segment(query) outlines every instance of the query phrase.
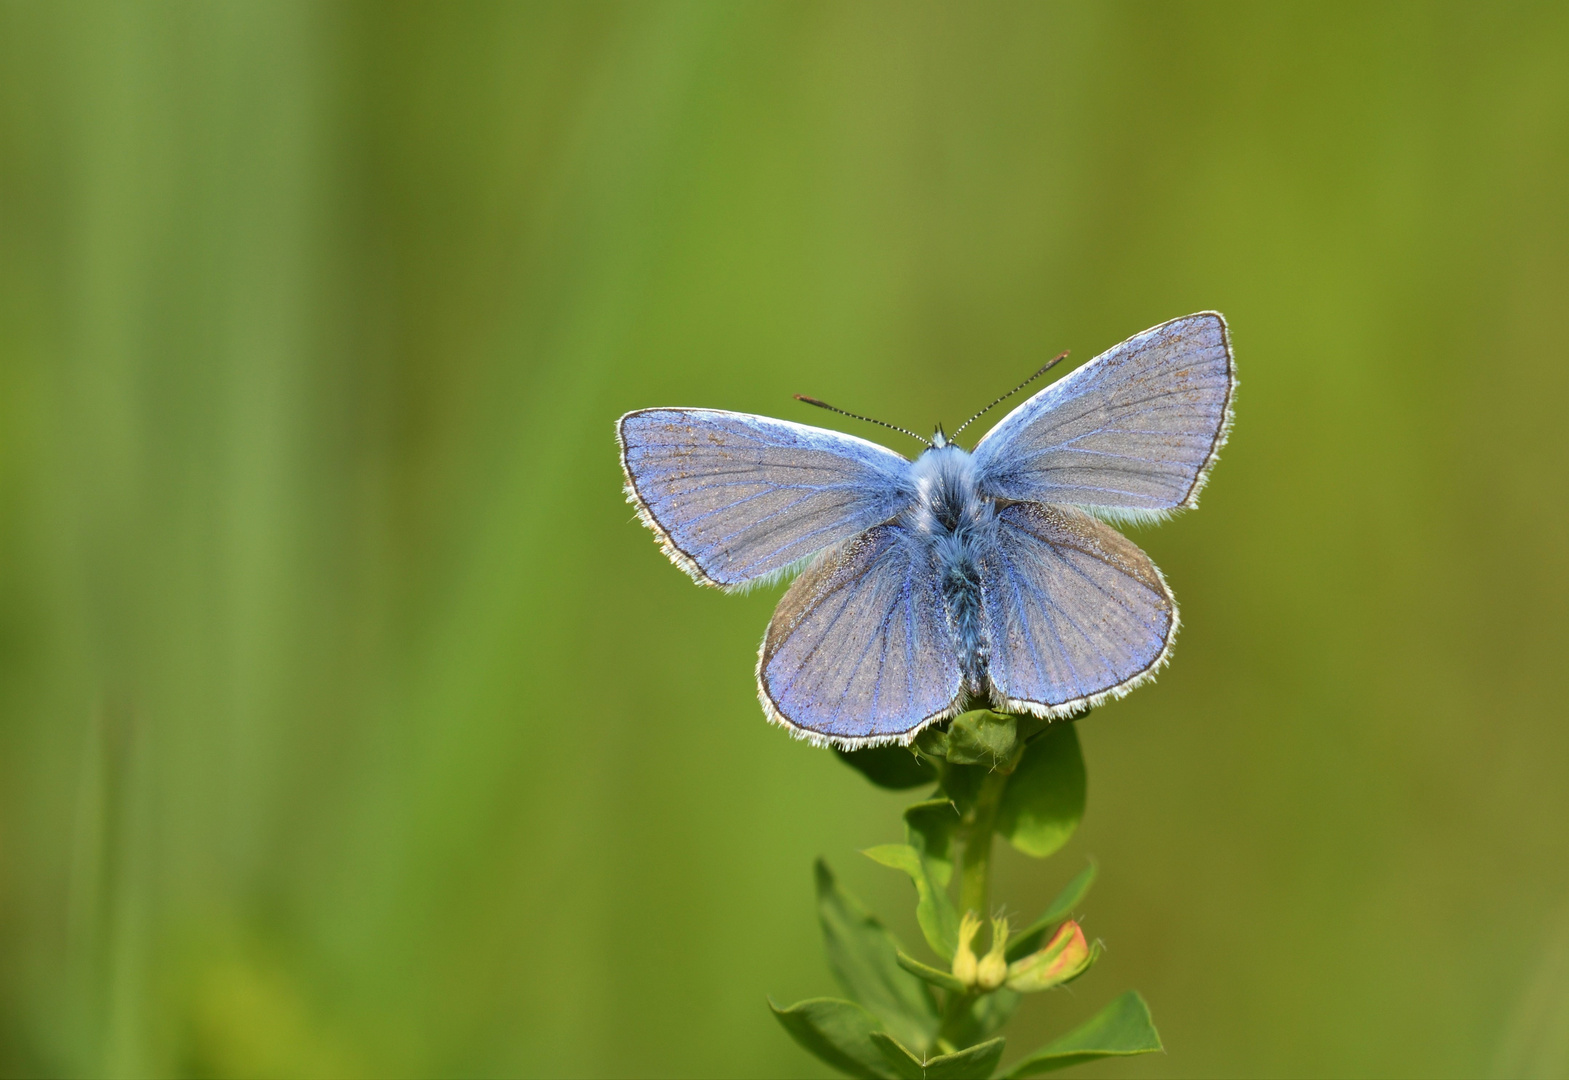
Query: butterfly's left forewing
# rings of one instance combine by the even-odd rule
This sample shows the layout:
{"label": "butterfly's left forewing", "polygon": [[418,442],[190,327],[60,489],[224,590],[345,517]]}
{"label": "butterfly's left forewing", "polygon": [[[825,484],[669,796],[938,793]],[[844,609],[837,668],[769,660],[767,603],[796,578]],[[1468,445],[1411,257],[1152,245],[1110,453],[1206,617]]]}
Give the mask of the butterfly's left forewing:
{"label": "butterfly's left forewing", "polygon": [[896,516],[914,498],[908,477],[909,461],[884,447],[841,433],[753,415],[706,409],[660,408],[632,412],[619,419],[618,434],[628,495],[645,523],[657,533],[668,556],[701,583],[732,588],[771,578],[819,551]]}

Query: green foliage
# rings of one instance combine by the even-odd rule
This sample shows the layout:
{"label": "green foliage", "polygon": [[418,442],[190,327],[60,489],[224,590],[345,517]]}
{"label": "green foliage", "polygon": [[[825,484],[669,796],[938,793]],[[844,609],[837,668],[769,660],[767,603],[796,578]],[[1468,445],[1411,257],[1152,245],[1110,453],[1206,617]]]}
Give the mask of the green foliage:
{"label": "green foliage", "polygon": [[991,1076],[1001,1058],[1006,1040],[998,1038],[958,1051],[927,1058],[918,1057],[893,1039],[881,1033],[873,1033],[871,1039],[881,1050],[894,1075],[902,1080],[985,1080]]}
{"label": "green foliage", "polygon": [[[977,709],[919,736],[915,755],[906,750],[842,753],[840,758],[879,786],[900,789],[936,782],[933,795],[905,809],[906,843],[874,846],[863,854],[908,876],[916,889],[916,918],[929,949],[947,964],[939,967],[907,954],[880,921],[842,890],[824,861],[816,864],[818,907],[830,967],[850,1000],[814,998],[773,1012],[799,1045],[847,1076],[896,1078],[991,1077],[1000,1064],[1006,1041],[996,1034],[1016,1012],[1023,994],[1058,987],[1085,974],[1100,954],[1100,942],[1089,943],[1071,916],[1087,895],[1097,872],[1093,862],[1075,875],[1032,923],[1010,938],[1006,919],[993,919],[993,952],[979,964],[971,941],[984,914],[993,835],[1000,833],[1023,853],[1042,858],[1060,849],[1076,830],[1085,808],[1086,773],[1074,725]],[[1008,1076],[1030,1076],[1098,1058],[1162,1049],[1143,1000],[1130,990],[1087,1022],[1015,1064]],[[959,905],[948,891],[958,878]]]}
{"label": "green foliage", "polygon": [[946,959],[951,959],[957,946],[958,916],[946,891],[930,871],[920,851],[908,844],[889,844],[866,849],[863,853],[880,864],[905,872],[911,879],[917,891],[917,919],[930,949]]}
{"label": "green foliage", "polygon": [[898,746],[884,746],[851,751],[836,748],[834,752],[842,761],[861,772],[865,777],[878,786],[893,790],[906,790],[935,782],[937,776],[935,767],[907,748]]}
{"label": "green foliage", "polygon": [[785,1029],[810,1053],[849,1076],[863,1078],[883,1077],[887,1075],[883,1052],[871,1037],[879,1031],[878,1021],[869,1012],[853,1002],[828,998],[817,998],[803,1001],[784,1009],[770,1001],[770,1007]]}
{"label": "green foliage", "polygon": [[900,951],[897,955],[897,961],[902,968],[928,983],[941,989],[956,993],[964,993],[967,988],[963,983],[949,972],[932,967],[917,960]]}
{"label": "green foliage", "polygon": [[1010,1078],[1034,1076],[1104,1057],[1133,1055],[1163,1050],[1163,1045],[1154,1027],[1146,1004],[1138,993],[1130,990],[1125,992],[1089,1020],[1016,1064],[1007,1074]]}
{"label": "green foliage", "polygon": [[816,866],[818,910],[830,967],[845,992],[879,1020],[883,1028],[911,1044],[925,1046],[938,1028],[938,1012],[926,985],[900,966],[898,945],[881,923],[839,888],[828,866],[820,860]]}
{"label": "green foliage", "polygon": [[950,798],[937,798],[909,806],[904,813],[909,845],[921,853],[931,878],[944,888],[950,883],[954,866],[955,835],[961,823],[959,812]]}
{"label": "green foliage", "polygon": [[1092,862],[1065,886],[1037,919],[1017,935],[1008,947],[1007,956],[1009,960],[1016,960],[1038,948],[1047,931],[1069,916],[1087,894],[1094,881],[1099,868]]}
{"label": "green foliage", "polygon": [[1055,853],[1070,839],[1083,815],[1086,801],[1086,772],[1074,725],[1058,723],[1046,729],[1027,746],[998,809],[996,830],[1021,852],[1039,859]]}

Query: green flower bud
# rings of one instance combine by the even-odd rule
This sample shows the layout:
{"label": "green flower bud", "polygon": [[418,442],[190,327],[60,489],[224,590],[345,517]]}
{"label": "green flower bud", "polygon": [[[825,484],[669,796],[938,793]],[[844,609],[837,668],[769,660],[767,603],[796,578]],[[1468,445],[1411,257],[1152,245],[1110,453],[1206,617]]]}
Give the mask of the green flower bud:
{"label": "green flower bud", "polygon": [[1008,975],[1008,966],[1005,955],[1009,932],[1008,920],[1004,917],[992,919],[992,945],[987,955],[980,960],[977,969],[976,984],[981,991],[990,992],[1002,986]]}
{"label": "green flower bud", "polygon": [[978,962],[970,944],[981,927],[981,920],[972,912],[967,911],[961,919],[958,935],[958,942],[951,969],[953,976],[968,988],[976,986]]}
{"label": "green flower bud", "polygon": [[1075,921],[1066,921],[1041,949],[1009,966],[1005,985],[1018,992],[1035,992],[1061,985],[1077,977],[1090,967],[1098,955],[1098,945],[1092,948],[1086,940],[1080,927]]}

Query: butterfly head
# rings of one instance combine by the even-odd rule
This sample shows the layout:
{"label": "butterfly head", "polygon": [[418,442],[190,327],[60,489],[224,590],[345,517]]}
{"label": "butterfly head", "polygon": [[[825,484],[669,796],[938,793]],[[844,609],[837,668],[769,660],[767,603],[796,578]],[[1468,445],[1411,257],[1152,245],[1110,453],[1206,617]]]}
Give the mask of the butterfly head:
{"label": "butterfly head", "polygon": [[940,422],[936,427],[935,432],[930,442],[930,449],[939,450],[949,445],[949,440],[944,431]]}

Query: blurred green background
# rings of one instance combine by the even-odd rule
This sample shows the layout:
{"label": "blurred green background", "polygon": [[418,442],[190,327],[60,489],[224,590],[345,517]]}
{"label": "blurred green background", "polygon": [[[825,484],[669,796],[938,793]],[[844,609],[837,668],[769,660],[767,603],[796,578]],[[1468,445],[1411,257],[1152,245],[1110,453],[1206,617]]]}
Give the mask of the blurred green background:
{"label": "blurred green background", "polygon": [[91,7],[13,3],[0,8],[0,1071],[13,1075],[826,1075],[777,1028],[764,1004],[833,990],[817,941],[809,865],[819,852],[908,940],[916,940],[907,883],[853,852],[898,837],[900,799],[765,723],[753,697],[754,651],[779,589],[736,598],[696,588],[662,558],[621,497],[611,421],[631,407],[700,404],[833,423],[789,399],[799,391],[917,428],[955,422],[1064,347],[1079,361],[1157,321],[1211,307],[1231,318],[1242,381],[1235,434],[1197,513],[1136,535],[1174,584],[1186,626],[1166,675],[1080,725],[1092,782],[1086,823],[1067,852],[1043,864],[1005,855],[997,895],[1031,913],[1091,855],[1104,869],[1085,912],[1111,953],[1073,992],[1029,1003],[1009,1036],[1016,1051],[1045,1040],[1130,986],[1148,997],[1169,1054],[1085,1068],[1085,1076],[1562,1076],[1569,1071],[1569,347],[1569,7],[1518,5],[151,4]]}

